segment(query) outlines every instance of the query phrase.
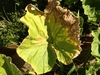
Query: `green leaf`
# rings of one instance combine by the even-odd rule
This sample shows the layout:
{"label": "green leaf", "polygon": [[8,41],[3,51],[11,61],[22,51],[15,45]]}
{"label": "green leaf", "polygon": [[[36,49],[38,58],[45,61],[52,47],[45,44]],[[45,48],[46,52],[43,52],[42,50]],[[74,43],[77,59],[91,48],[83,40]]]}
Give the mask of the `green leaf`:
{"label": "green leaf", "polygon": [[91,54],[97,58],[99,58],[100,60],[100,28],[99,26],[98,30],[96,30],[92,31],[92,34],[94,38],[93,39],[91,50],[92,50]]}
{"label": "green leaf", "polygon": [[51,70],[55,63],[56,57],[51,45],[50,44],[49,45],[47,41],[48,37],[47,32],[47,28],[44,23],[45,19],[44,13],[40,11],[31,4],[29,4],[26,8],[27,12],[25,16],[21,18],[21,21],[26,24],[29,28],[28,33],[29,31],[29,35],[24,39],[22,43],[17,50],[17,52],[21,58],[22,58],[32,66],[36,72],[36,73],[41,74],[45,73]]}
{"label": "green leaf", "polygon": [[[86,75],[97,75],[97,72],[100,68],[100,60],[96,60],[98,61],[94,61],[96,62],[90,61],[91,64],[89,66],[87,70],[86,71]],[[93,62],[92,64],[91,62]]]}
{"label": "green leaf", "polygon": [[0,54],[0,74],[3,75],[21,75],[21,74],[17,67],[12,63],[11,62],[11,58],[9,57],[4,56],[6,55]]}
{"label": "green leaf", "polygon": [[84,15],[85,13],[88,17],[88,21],[95,21],[93,22],[98,21],[99,23],[100,19],[100,7],[99,3],[100,5],[100,0],[80,0],[82,1],[82,5],[84,10]]}
{"label": "green leaf", "polygon": [[46,22],[49,37],[48,42],[51,43],[52,43],[53,47],[54,47],[57,58],[59,61],[65,64],[68,64],[72,62],[72,59],[79,55],[80,51],[81,51],[79,37],[79,21],[77,17],[75,17],[75,16],[70,10],[62,8],[63,7],[60,7],[58,2],[54,1],[52,2],[48,5],[46,9],[47,13]]}

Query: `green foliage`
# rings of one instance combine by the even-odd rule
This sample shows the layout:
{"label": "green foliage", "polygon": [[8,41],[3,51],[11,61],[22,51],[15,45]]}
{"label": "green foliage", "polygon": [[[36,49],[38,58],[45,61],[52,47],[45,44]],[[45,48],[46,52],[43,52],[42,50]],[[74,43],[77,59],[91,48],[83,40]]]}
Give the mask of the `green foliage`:
{"label": "green foliage", "polygon": [[90,60],[90,64],[87,70],[86,71],[86,75],[97,75],[97,72],[100,68],[100,61],[98,61],[100,60],[96,61],[93,63],[92,64]]}
{"label": "green foliage", "polygon": [[99,26],[97,30],[93,30],[92,32],[93,38],[94,36],[93,41],[91,47],[91,54],[97,59],[92,63],[91,64],[92,61],[89,62],[90,64],[87,70],[86,71],[86,75],[97,75],[97,72],[100,68],[100,28]]}
{"label": "green foliage", "polygon": [[[6,46],[12,44],[16,44],[13,40],[17,41],[15,40],[19,37],[14,35],[15,34],[12,29],[12,31],[11,32],[11,27],[9,26],[12,26],[12,23],[7,21],[5,22],[6,21],[1,21],[0,27],[1,25],[0,36],[0,46]],[[9,27],[10,27],[10,28],[9,29]],[[14,40],[14,38],[15,38],[15,39]]]}
{"label": "green foliage", "polygon": [[99,22],[100,20],[100,7],[99,3],[100,5],[100,0],[80,0],[82,1],[82,5],[84,10],[84,15],[85,13],[88,17],[88,21],[91,21],[89,22],[93,21],[97,22],[95,21]]}
{"label": "green foliage", "polygon": [[[46,9],[47,12],[42,12],[45,8],[48,3],[46,2],[49,0],[13,0],[5,0],[1,2],[0,3],[0,47],[5,46],[14,45],[18,45],[21,43],[18,49],[19,50],[18,52],[19,56],[23,58],[26,62],[30,63],[37,73],[45,73],[51,70],[54,65],[56,61],[57,58],[60,63],[68,64],[72,62],[72,59],[78,55],[80,51],[77,49],[79,49],[79,45],[77,45],[78,43],[74,40],[78,40],[74,38],[78,38],[79,35],[75,34],[78,37],[75,37],[73,33],[76,31],[79,31],[79,29],[78,29],[74,31],[74,26],[78,27],[75,25],[66,27],[65,24],[63,27],[62,24],[63,18],[61,18],[62,12],[60,11],[56,12],[55,7],[53,12],[51,9],[53,9],[53,3],[52,6],[50,7],[50,11]],[[91,33],[92,30],[93,41],[91,47],[91,53],[96,59],[94,63],[87,65],[86,64],[84,68],[83,65],[79,68],[78,68],[77,72],[79,73],[74,72],[75,70],[75,65],[72,66],[71,70],[69,70],[68,74],[74,75],[78,75],[78,73],[80,74],[85,75],[84,71],[85,72],[86,71],[86,75],[97,75],[97,71],[98,71],[100,66],[99,62],[100,58],[100,42],[99,44],[100,38],[100,30],[99,26],[100,18],[100,8],[99,3],[100,5],[100,0],[57,0],[61,2],[61,6],[62,6],[71,10],[75,15],[79,18],[80,22],[79,26],[80,26],[80,36],[83,37],[83,34],[90,33]],[[38,9],[33,6],[32,11],[29,7],[29,9],[26,13],[26,15],[24,9],[27,4],[28,4],[31,3],[37,7],[40,9]],[[10,71],[9,70],[4,68],[5,67],[0,67],[0,74],[4,75],[8,75],[6,72],[6,70]],[[64,71],[62,71],[66,68],[64,66],[62,67],[60,66],[62,72],[65,72],[62,74],[56,73],[56,71],[54,75],[64,75],[68,73]],[[5,60],[0,57],[0,66],[2,65]],[[25,23],[25,25],[23,25],[19,20],[21,16],[21,20],[24,24]],[[29,35],[27,37],[27,28],[28,26],[29,30],[28,31]],[[83,61],[83,63],[88,63],[87,61]],[[61,12],[59,17],[59,15],[58,12]],[[9,6],[14,6],[9,8],[8,9]],[[26,74],[31,74],[31,72],[30,72]],[[87,66],[89,67],[85,69],[86,66],[87,67]],[[80,71],[81,69],[82,69],[81,74]],[[22,17],[23,15],[25,15],[26,16]],[[9,60],[5,61],[8,62],[9,62]],[[78,12],[78,16],[77,16],[77,12]],[[22,44],[21,42],[23,40]],[[4,56],[3,56],[3,57],[7,58]],[[58,18],[60,17],[61,19]],[[68,31],[69,28],[69,33]]]}
{"label": "green foliage", "polygon": [[25,13],[21,11],[19,12],[15,11],[17,12],[8,13],[6,14],[7,18],[9,16],[8,20],[9,19],[8,21],[3,15],[0,15],[0,16],[3,20],[0,21],[0,47],[5,46],[13,45],[17,45],[20,44],[20,43],[22,40],[27,34],[27,32],[25,32],[27,29],[25,25],[24,27],[22,23],[20,23],[19,19],[22,14],[23,14]]}
{"label": "green foliage", "polygon": [[0,55],[0,74],[3,75],[21,75],[20,71],[18,69],[12,62],[10,57],[6,57],[5,55],[1,54]]}
{"label": "green foliage", "polygon": [[92,31],[92,34],[94,38],[92,44],[92,48],[91,46],[92,53],[90,53],[98,59],[100,59],[100,28],[99,28],[96,30]]}
{"label": "green foliage", "polygon": [[[75,58],[79,54],[81,50],[80,45],[80,43],[78,39],[79,32],[79,28],[78,23],[79,25],[78,19],[73,15],[71,11],[66,11],[66,10],[62,8],[58,5],[57,6],[60,10],[56,9],[56,5],[56,1],[54,1],[49,3],[46,9],[46,13],[45,13],[41,11],[33,5],[31,4],[27,5],[26,10],[27,10],[26,15],[21,18],[21,21],[29,27],[28,33],[30,34],[25,38],[21,44],[17,49],[17,51],[18,55],[22,58],[27,62],[31,64],[31,65],[38,74],[42,74],[47,72],[51,70],[54,65],[56,61],[56,59],[64,64],[69,64],[71,63],[73,58]],[[55,6],[50,6],[53,5]],[[52,9],[49,9],[50,8]],[[52,10],[53,9],[55,10]],[[58,11],[55,11],[56,10]],[[64,16],[66,17],[63,17]],[[71,21],[72,20],[74,21]]]}
{"label": "green foliage", "polygon": [[[0,46],[4,46],[13,45],[18,45],[21,41],[25,35],[25,26],[24,26],[20,23],[16,22],[16,25],[15,23],[4,20],[2,20],[0,24],[1,28],[0,29]],[[20,36],[23,36],[21,39]],[[24,30],[23,31],[23,29],[24,29]],[[22,33],[23,33],[23,34],[22,35]]]}

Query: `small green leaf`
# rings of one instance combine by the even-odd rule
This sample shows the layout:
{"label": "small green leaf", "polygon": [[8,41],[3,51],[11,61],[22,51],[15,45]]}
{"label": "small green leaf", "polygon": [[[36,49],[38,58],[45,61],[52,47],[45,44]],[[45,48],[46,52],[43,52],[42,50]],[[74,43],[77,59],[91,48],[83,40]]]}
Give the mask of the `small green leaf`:
{"label": "small green leaf", "polygon": [[80,0],[82,1],[82,5],[84,10],[84,15],[85,13],[88,17],[88,21],[90,21],[88,22],[95,21],[93,22],[98,21],[99,23],[100,19],[100,7],[99,3],[100,5],[100,0]]}
{"label": "small green leaf", "polygon": [[0,54],[0,74],[3,75],[21,75],[21,74],[17,67],[12,63],[11,62],[11,58],[9,57],[4,56],[6,55]]}
{"label": "small green leaf", "polygon": [[96,57],[100,59],[100,28],[97,29],[99,30],[96,30],[92,31],[92,34],[94,38],[93,39],[91,50],[92,50],[91,54]]}

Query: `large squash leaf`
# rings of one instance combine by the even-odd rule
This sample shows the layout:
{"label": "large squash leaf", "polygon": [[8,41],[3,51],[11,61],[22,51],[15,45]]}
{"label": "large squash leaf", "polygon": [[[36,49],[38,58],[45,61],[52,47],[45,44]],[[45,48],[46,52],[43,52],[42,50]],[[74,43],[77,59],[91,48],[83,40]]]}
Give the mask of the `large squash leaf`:
{"label": "large squash leaf", "polygon": [[72,62],[72,59],[79,55],[80,51],[81,51],[79,37],[79,25],[78,27],[79,22],[78,18],[75,17],[72,13],[72,12],[59,6],[59,5],[58,1],[54,0],[48,0],[49,2],[49,3],[45,11],[45,12],[46,13],[42,12],[33,5],[31,4],[27,5],[26,10],[26,15],[21,18],[21,21],[26,24],[29,28],[28,32],[29,34],[23,41],[19,47],[17,48],[17,52],[19,56],[25,60],[26,62],[30,63],[32,67],[33,67],[36,72],[36,73],[41,74],[45,73],[51,70],[54,65],[56,61],[56,58],[61,62],[65,64],[68,64]]}
{"label": "large squash leaf", "polygon": [[46,24],[48,28],[49,42],[51,42],[53,45],[56,53],[57,59],[61,62],[65,64],[68,64],[72,62],[72,59],[79,55],[80,51],[81,51],[79,37],[79,21],[70,10],[63,8],[59,6],[59,2],[58,2],[54,0],[50,2],[49,3],[49,4],[46,9],[47,9],[47,13]]}
{"label": "large squash leaf", "polygon": [[9,57],[4,56],[6,55],[0,54],[0,75],[21,75],[21,74],[17,67],[11,62],[11,58]]}
{"label": "large squash leaf", "polygon": [[25,16],[21,18],[21,21],[26,24],[29,28],[28,33],[29,31],[29,35],[24,39],[22,43],[17,50],[17,52],[21,58],[23,58],[26,62],[30,63],[32,67],[33,67],[36,72],[36,73],[40,74],[45,73],[51,70],[55,62],[56,58],[54,54],[54,52],[51,45],[47,43],[49,42],[45,41],[48,39],[47,30],[47,29],[44,23],[45,22],[45,18],[44,13],[40,11],[31,4],[29,4],[26,8],[27,12]]}

